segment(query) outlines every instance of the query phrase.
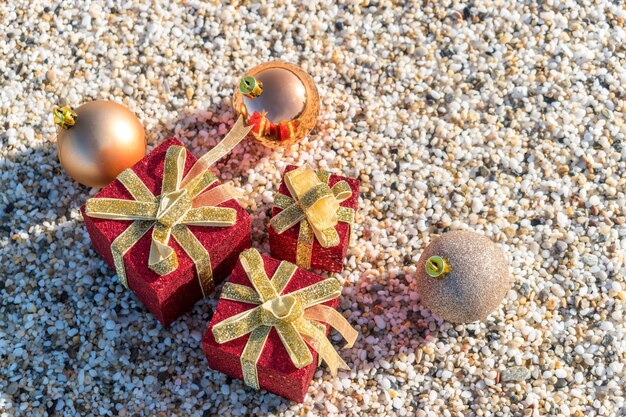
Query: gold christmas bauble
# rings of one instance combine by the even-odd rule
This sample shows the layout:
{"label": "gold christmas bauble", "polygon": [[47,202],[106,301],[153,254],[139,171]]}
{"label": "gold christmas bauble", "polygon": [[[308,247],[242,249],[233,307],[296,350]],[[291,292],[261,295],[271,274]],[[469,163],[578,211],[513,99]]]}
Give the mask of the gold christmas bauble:
{"label": "gold christmas bauble", "polygon": [[453,231],[444,234],[431,242],[422,253],[417,265],[416,287],[422,304],[437,315],[450,322],[457,323],[466,323],[478,320],[485,320],[490,313],[499,306],[511,287],[506,259],[500,247],[483,235],[468,231]]}
{"label": "gold christmas bauble", "polygon": [[113,181],[121,171],[132,166],[145,156],[146,148],[145,130],[133,112],[121,105],[110,101],[92,101],[84,104],[73,110],[66,106],[53,109],[54,120],[57,125],[57,143],[59,160],[68,175],[80,183],[88,186],[101,188]]}
{"label": "gold christmas bauble", "polygon": [[242,115],[248,124],[254,126],[250,134],[255,139],[265,145],[273,148],[289,146],[299,141],[307,135],[316,125],[320,107],[319,96],[313,79],[303,70],[295,65],[284,62],[276,61],[259,65],[248,71],[241,80],[233,96],[233,107],[238,114]]}

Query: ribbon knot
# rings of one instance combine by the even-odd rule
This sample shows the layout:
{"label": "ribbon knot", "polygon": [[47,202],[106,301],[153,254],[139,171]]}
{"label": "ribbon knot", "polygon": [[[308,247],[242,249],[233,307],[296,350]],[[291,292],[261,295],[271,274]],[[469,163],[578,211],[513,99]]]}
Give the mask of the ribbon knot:
{"label": "ribbon knot", "polygon": [[131,168],[124,170],[116,179],[132,194],[133,200],[106,198],[90,198],[86,204],[86,213],[89,217],[117,220],[130,220],[134,221],[111,243],[111,251],[118,276],[124,286],[128,287],[123,257],[152,227],[152,238],[148,263],[149,268],[160,275],[166,275],[176,270],[178,266],[177,253],[169,246],[170,238],[174,238],[194,263],[203,295],[209,294],[213,288],[213,275],[209,254],[187,226],[227,227],[236,224],[237,211],[231,208],[216,207],[220,204],[235,197],[228,185],[219,185],[209,190],[206,190],[219,181],[209,168],[235,146],[250,132],[250,127],[245,127],[240,117],[235,125],[223,140],[210,151],[197,160],[185,177],[184,172],[187,152],[183,146],[170,146],[166,152],[160,196],[155,196]]}
{"label": "ribbon knot", "polygon": [[212,331],[217,343],[225,343],[243,336],[250,334],[240,360],[245,384],[260,389],[256,365],[272,328],[276,330],[284,347],[295,367],[300,368],[310,365],[313,359],[309,346],[319,354],[320,359],[327,363],[334,377],[339,369],[350,369],[335,350],[326,336],[325,323],[336,329],[348,342],[346,347],[351,347],[358,335],[343,316],[334,309],[322,304],[341,295],[341,287],[337,280],[330,278],[287,294],[281,294],[297,270],[297,266],[283,260],[270,280],[266,274],[262,257],[256,249],[249,249],[240,254],[240,262],[254,288],[239,284],[225,283],[220,298],[256,305],[254,308],[232,316],[214,325]]}
{"label": "ribbon knot", "polygon": [[166,194],[162,194],[159,199],[159,206],[155,217],[158,222],[165,227],[169,228],[181,222],[187,213],[192,207],[192,201],[189,197],[186,189],[183,189],[171,192]]}
{"label": "ribbon knot", "polygon": [[300,267],[306,269],[310,268],[313,243],[316,239],[322,247],[327,248],[336,246],[340,244],[340,239],[335,227],[339,221],[352,225],[355,215],[354,210],[346,207],[341,207],[340,203],[350,198],[352,194],[352,190],[346,181],[339,181],[331,188],[328,184],[330,177],[329,173],[321,170],[315,171],[307,164],[285,174],[284,181],[292,197],[277,192],[275,198],[274,205],[283,210],[271,219],[271,223],[276,233],[281,234],[300,222],[298,241],[296,252],[296,264]]}
{"label": "ribbon knot", "polygon": [[304,315],[304,310],[301,303],[297,298],[290,294],[287,294],[268,301],[261,305],[264,313],[262,317],[263,325],[270,326],[274,326],[282,322],[286,323],[290,323],[298,319]]}

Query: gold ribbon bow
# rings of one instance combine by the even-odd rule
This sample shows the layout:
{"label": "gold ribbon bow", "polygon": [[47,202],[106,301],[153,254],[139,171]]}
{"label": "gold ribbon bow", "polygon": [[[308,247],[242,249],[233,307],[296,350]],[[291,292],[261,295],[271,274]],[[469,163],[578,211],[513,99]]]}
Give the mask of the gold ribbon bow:
{"label": "gold ribbon bow", "polygon": [[240,117],[235,125],[224,139],[196,162],[187,175],[183,178],[187,151],[182,146],[171,146],[166,153],[160,196],[154,196],[138,176],[129,168],[123,171],[117,178],[131,194],[134,200],[107,198],[90,198],[86,204],[86,213],[89,217],[119,220],[133,220],[130,226],[115,239],[111,245],[111,250],[117,274],[123,285],[128,287],[123,258],[126,252],[137,243],[148,230],[152,227],[152,239],[148,263],[150,269],[160,275],[166,275],[177,269],[178,265],[177,253],[169,246],[170,237],[174,238],[192,260],[196,268],[203,296],[209,294],[213,288],[213,278],[210,258],[208,252],[189,229],[187,225],[216,227],[233,226],[236,221],[236,210],[216,206],[234,197],[232,190],[228,185],[220,185],[205,192],[207,188],[219,180],[208,168],[235,147],[248,133],[250,128],[244,126],[243,121]]}
{"label": "gold ribbon bow", "polygon": [[315,171],[307,164],[285,174],[284,180],[292,198],[280,193],[276,193],[274,205],[283,210],[271,219],[271,223],[276,233],[281,234],[295,225],[300,223],[296,254],[296,265],[305,269],[310,269],[313,244],[315,238],[325,248],[336,246],[340,244],[340,239],[335,227],[339,221],[347,223],[352,226],[355,216],[354,210],[346,207],[341,207],[340,203],[351,197],[352,192],[350,187],[346,181],[339,181],[332,188],[328,186],[331,173],[321,170]]}
{"label": "gold ribbon bow", "polygon": [[256,364],[261,355],[272,327],[276,329],[282,343],[295,367],[302,368],[312,363],[313,359],[307,343],[319,354],[319,358],[327,363],[334,377],[338,369],[349,369],[326,337],[326,327],[321,323],[327,323],[338,331],[348,342],[346,348],[352,347],[359,334],[336,309],[321,304],[340,296],[342,288],[336,279],[330,278],[288,294],[281,294],[298,268],[293,264],[283,260],[270,280],[266,274],[262,257],[256,249],[249,249],[240,254],[240,261],[254,288],[239,284],[225,283],[220,298],[258,305],[256,307],[228,318],[213,326],[212,331],[217,343],[222,344],[246,335],[250,335],[240,359],[245,384],[259,390],[259,385]]}

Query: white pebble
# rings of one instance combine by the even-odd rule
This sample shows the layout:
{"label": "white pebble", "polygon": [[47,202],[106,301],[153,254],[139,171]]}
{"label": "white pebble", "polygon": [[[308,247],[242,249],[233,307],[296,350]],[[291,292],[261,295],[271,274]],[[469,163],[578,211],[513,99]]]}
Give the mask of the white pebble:
{"label": "white pebble", "polygon": [[479,213],[483,208],[483,204],[481,200],[477,198],[474,198],[472,201],[472,212],[477,213]]}

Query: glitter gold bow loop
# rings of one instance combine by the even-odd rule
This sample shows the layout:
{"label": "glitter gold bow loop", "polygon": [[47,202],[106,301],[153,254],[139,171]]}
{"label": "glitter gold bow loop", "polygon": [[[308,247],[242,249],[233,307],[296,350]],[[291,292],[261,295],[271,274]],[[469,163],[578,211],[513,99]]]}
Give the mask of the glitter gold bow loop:
{"label": "glitter gold bow loop", "polygon": [[249,334],[249,338],[241,356],[241,364],[245,384],[258,389],[259,385],[256,364],[263,350],[271,329],[275,328],[283,345],[295,367],[301,368],[311,364],[313,359],[307,344],[319,354],[319,358],[327,363],[334,377],[338,369],[350,369],[338,354],[326,336],[325,327],[322,323],[327,323],[337,330],[348,342],[346,347],[351,347],[359,334],[336,309],[321,304],[341,295],[341,287],[337,280],[331,278],[287,294],[281,294],[296,271],[296,265],[283,260],[270,280],[265,272],[262,256],[254,249],[249,249],[240,255],[241,263],[254,288],[238,284],[226,283],[222,291],[221,298],[256,305],[256,307],[228,318],[212,327],[212,331],[216,341],[221,344]]}
{"label": "glitter gold bow loop", "polygon": [[224,140],[197,161],[186,176],[183,175],[186,159],[186,149],[180,146],[171,146],[166,153],[160,196],[154,196],[132,169],[126,169],[117,178],[132,196],[134,200],[107,198],[90,198],[86,204],[86,213],[89,217],[119,220],[133,220],[132,224],[111,243],[111,251],[118,276],[124,286],[128,286],[123,259],[124,254],[151,228],[153,229],[148,265],[150,269],[160,275],[166,275],[177,269],[178,261],[176,253],[169,244],[170,238],[173,237],[194,262],[202,291],[205,296],[213,289],[212,269],[209,254],[187,226],[225,227],[234,225],[236,221],[236,211],[231,208],[215,207],[236,196],[229,185],[221,184],[207,191],[206,189],[218,181],[216,176],[209,170],[210,166],[227,153],[246,136],[250,129],[244,126],[241,117]]}
{"label": "glitter gold bow loop", "polygon": [[306,269],[310,268],[313,240],[317,239],[321,246],[325,248],[336,246],[340,244],[340,239],[335,227],[339,221],[347,223],[351,226],[354,221],[355,214],[353,209],[340,206],[340,203],[351,197],[352,192],[350,187],[346,181],[340,181],[331,188],[327,185],[330,178],[330,173],[321,170],[315,171],[307,164],[285,174],[285,183],[292,198],[278,192],[275,196],[274,205],[283,210],[271,219],[271,223],[276,233],[281,234],[300,222],[296,260],[298,266]]}

